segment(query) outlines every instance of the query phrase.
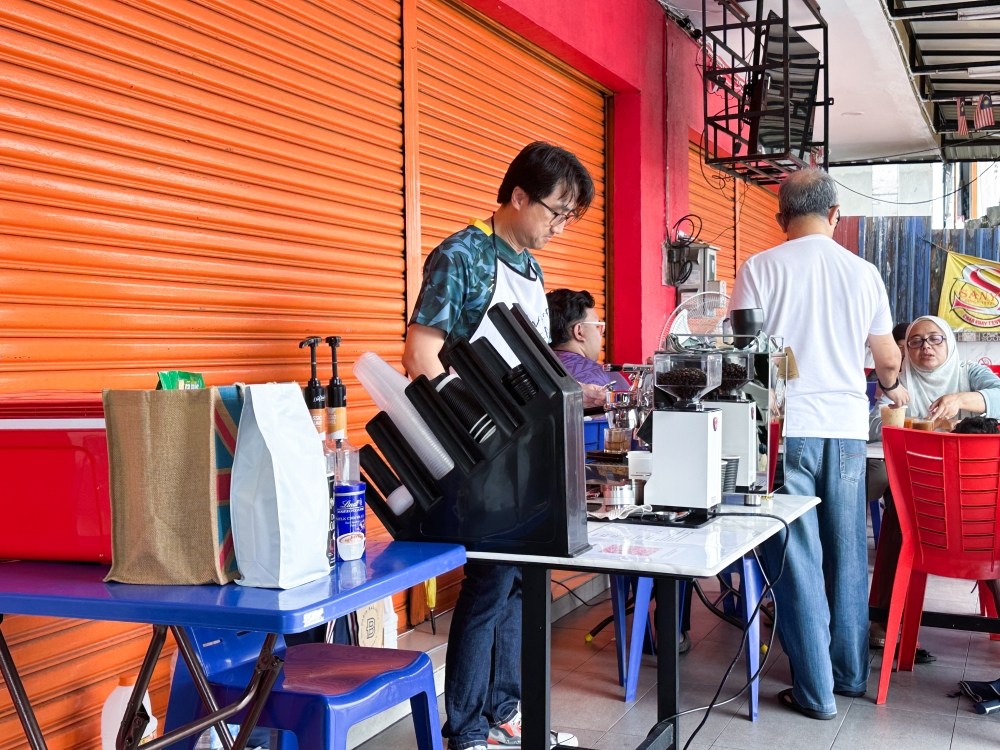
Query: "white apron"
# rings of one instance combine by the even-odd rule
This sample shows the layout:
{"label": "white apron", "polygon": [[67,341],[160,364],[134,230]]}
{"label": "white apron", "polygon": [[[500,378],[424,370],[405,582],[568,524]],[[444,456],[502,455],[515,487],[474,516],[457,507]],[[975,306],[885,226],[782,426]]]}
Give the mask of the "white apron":
{"label": "white apron", "polygon": [[[501,302],[511,306],[515,303],[520,304],[524,312],[547,344],[550,339],[549,310],[542,279],[528,263],[528,277],[510,266],[496,254],[496,279],[493,293],[481,320],[478,326],[469,338],[471,342],[483,337],[487,338],[512,368],[518,366],[520,362],[494,325],[487,314],[490,308]],[[489,226],[477,221],[476,226],[483,230],[488,230]],[[492,237],[493,233],[489,230],[488,234]]]}

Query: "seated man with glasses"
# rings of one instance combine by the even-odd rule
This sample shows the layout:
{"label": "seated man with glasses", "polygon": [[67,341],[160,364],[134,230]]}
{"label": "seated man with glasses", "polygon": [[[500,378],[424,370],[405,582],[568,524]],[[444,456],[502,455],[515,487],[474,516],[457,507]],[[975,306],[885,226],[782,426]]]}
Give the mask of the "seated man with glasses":
{"label": "seated man with glasses", "polygon": [[629,390],[629,383],[620,373],[606,372],[597,360],[602,350],[602,341],[606,326],[605,322],[598,319],[593,296],[585,290],[556,289],[547,293],[550,318],[551,347],[572,376],[582,384],[603,387],[612,386],[614,391]]}
{"label": "seated man with glasses", "polygon": [[[933,420],[935,430],[952,431],[958,420],[971,416],[1000,417],[1000,379],[987,366],[961,361],[954,332],[944,320],[935,316],[922,316],[911,323],[905,334],[905,356],[899,379],[910,395],[906,417]],[[883,494],[884,510],[869,602],[871,606],[888,609],[902,538],[891,493],[887,488]],[[883,396],[870,415],[870,442],[880,440],[882,425],[880,405],[890,405],[889,399]],[[869,634],[870,648],[883,648],[885,641],[885,624],[873,622]],[[871,477],[870,496],[888,485],[883,468],[881,474]],[[916,663],[928,663],[936,658],[919,648]],[[989,585],[1000,606],[1000,582],[990,581]]]}

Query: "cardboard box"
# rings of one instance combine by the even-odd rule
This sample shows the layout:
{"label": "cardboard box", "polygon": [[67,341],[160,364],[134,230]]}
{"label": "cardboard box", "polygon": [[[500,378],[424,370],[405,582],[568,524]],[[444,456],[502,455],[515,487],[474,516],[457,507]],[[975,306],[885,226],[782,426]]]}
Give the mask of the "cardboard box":
{"label": "cardboard box", "polygon": [[369,647],[382,647],[384,642],[383,621],[384,602],[380,601],[357,611],[358,629],[358,645]]}

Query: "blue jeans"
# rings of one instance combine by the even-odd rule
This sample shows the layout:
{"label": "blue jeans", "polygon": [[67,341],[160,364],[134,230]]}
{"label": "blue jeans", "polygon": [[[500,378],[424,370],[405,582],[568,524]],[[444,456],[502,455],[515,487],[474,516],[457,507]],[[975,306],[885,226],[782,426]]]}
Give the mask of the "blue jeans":
{"label": "blue jeans", "polygon": [[[821,503],[791,524],[784,572],[774,588],[778,618],[778,635],[791,664],[793,679],[793,696],[800,705],[821,712],[837,712],[833,691],[865,691],[869,675],[868,640],[868,600],[866,516],[863,489],[866,466],[865,443],[861,440],[821,438],[787,438],[785,454],[785,481],[781,493],[820,497]],[[784,530],[763,545],[770,579],[778,574]]]}
{"label": "blue jeans", "polygon": [[487,742],[490,724],[502,724],[512,718],[517,710],[520,696],[521,606],[521,571],[516,567],[468,563],[464,568],[465,576],[452,621],[446,658],[445,699],[447,720],[442,733],[452,750],[463,750]]}

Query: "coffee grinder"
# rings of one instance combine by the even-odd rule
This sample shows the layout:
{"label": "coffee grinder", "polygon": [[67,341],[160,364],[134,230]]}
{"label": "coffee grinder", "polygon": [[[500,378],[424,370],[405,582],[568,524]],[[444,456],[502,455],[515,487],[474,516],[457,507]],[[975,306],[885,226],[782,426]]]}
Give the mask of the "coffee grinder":
{"label": "coffee grinder", "polygon": [[781,449],[783,438],[785,384],[787,375],[787,356],[780,337],[768,335],[762,332],[764,315],[760,308],[732,310],[722,326],[731,329],[722,336],[723,344],[734,348],[722,350],[723,362],[722,384],[718,390],[707,395],[704,401],[723,411],[723,455],[739,457],[739,468],[735,492],[747,495],[767,495],[782,485],[784,475]]}
{"label": "coffee grinder", "polygon": [[704,402],[722,413],[722,454],[728,457],[738,457],[738,467],[736,481],[736,491],[740,493],[753,492],[757,482],[757,458],[758,450],[757,427],[757,411],[755,402],[744,394],[742,390],[753,378],[753,353],[748,351],[733,351],[722,354],[722,379],[719,388],[707,396]]}
{"label": "coffee grinder", "polygon": [[653,357],[654,386],[672,398],[672,404],[658,404],[649,416],[652,421],[651,451],[633,451],[628,454],[630,477],[645,480],[644,502],[653,507],[654,513],[664,511],[689,510],[683,525],[699,525],[708,520],[710,510],[722,501],[722,485],[720,468],[722,464],[722,411],[714,406],[706,407],[701,401],[704,394],[718,387],[722,380],[722,354],[707,352],[657,352]]}
{"label": "coffee grinder", "polygon": [[757,340],[763,326],[763,310],[759,308],[733,310],[724,323],[728,322],[732,329],[733,349],[722,351],[722,378],[720,387],[706,396],[705,402],[720,410],[723,416],[722,447],[723,455],[739,457],[736,481],[736,491],[740,493],[758,492],[767,489],[758,483],[758,459],[759,453],[758,426],[758,415],[756,403],[742,389],[754,379],[755,364],[754,353],[757,348]]}

